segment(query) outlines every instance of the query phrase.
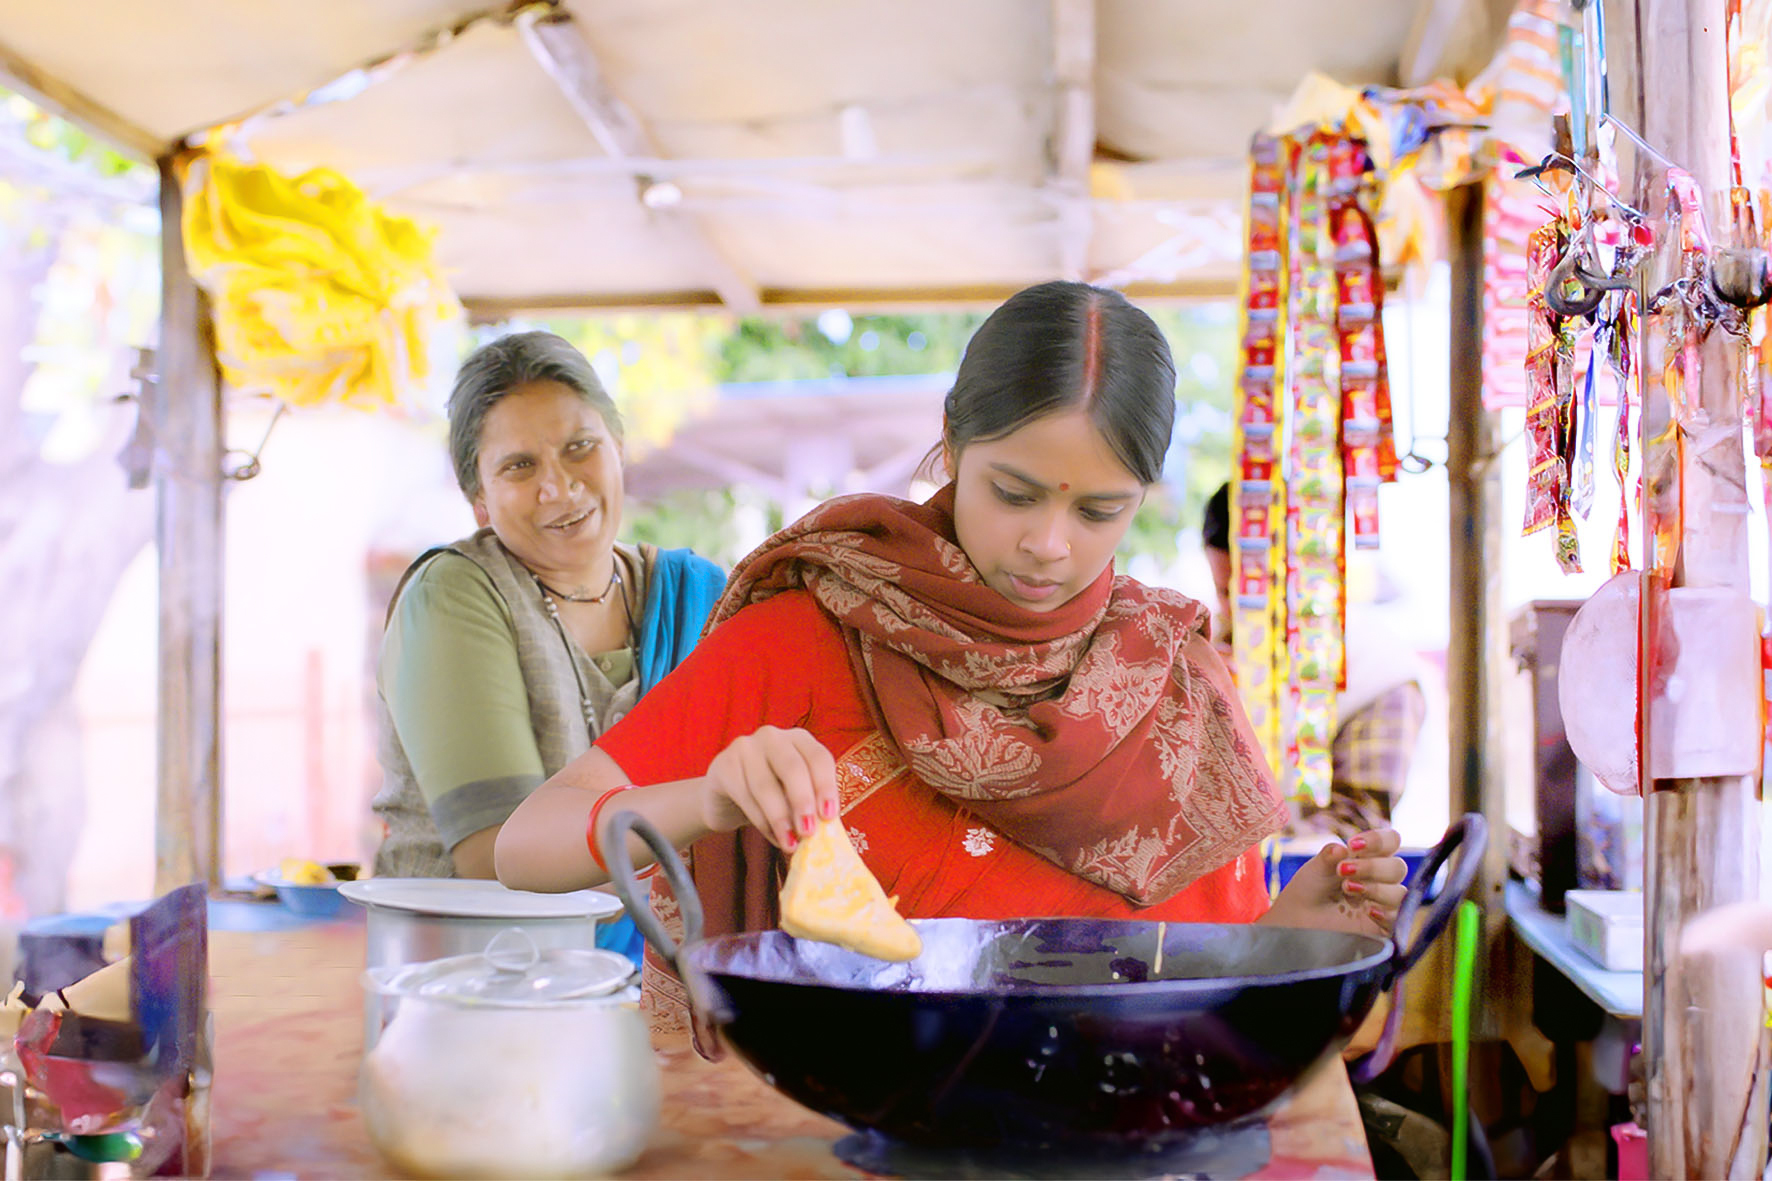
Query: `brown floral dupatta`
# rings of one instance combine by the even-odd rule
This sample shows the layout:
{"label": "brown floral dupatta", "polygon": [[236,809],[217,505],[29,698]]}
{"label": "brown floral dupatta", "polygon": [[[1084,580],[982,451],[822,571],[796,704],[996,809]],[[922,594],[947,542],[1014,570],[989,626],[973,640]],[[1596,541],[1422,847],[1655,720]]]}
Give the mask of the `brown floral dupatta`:
{"label": "brown floral dupatta", "polygon": [[916,776],[1048,860],[1143,907],[1164,901],[1278,828],[1287,815],[1223,664],[1205,636],[1206,613],[1195,600],[1106,572],[1086,591],[1049,613],[1022,609],[982,582],[954,535],[951,484],[922,505],[869,493],[830,500],[763,544],[735,569],[708,626],[787,588],[804,587],[842,627],[856,672],[882,728]]}

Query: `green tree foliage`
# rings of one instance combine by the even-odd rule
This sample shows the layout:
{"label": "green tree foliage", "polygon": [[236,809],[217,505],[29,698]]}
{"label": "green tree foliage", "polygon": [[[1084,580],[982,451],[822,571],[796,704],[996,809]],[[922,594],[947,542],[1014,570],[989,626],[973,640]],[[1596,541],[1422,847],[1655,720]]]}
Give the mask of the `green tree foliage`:
{"label": "green tree foliage", "polygon": [[966,342],[984,317],[978,313],[934,313],[919,315],[850,315],[839,310],[817,318],[775,320],[754,318],[741,320],[719,348],[718,379],[724,383],[822,379],[835,376],[867,377],[951,372],[957,367]]}
{"label": "green tree foliage", "polygon": [[622,414],[629,456],[636,459],[669,442],[681,422],[714,401],[719,351],[730,330],[724,318],[683,314],[636,315],[556,320],[545,326],[568,339],[590,359]]}

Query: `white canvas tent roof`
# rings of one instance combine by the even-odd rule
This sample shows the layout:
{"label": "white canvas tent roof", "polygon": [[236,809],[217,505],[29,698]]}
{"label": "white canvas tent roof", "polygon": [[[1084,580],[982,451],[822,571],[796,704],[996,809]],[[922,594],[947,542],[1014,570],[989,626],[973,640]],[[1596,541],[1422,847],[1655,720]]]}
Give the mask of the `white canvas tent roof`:
{"label": "white canvas tent roof", "polygon": [[[236,124],[221,139],[282,171],[335,166],[389,206],[438,227],[440,255],[464,301],[482,314],[564,307],[981,303],[1056,274],[1088,278],[1150,295],[1229,291],[1235,283],[1247,139],[1312,68],[1349,83],[1394,83],[1468,72],[1488,57],[1507,6],[1494,0],[980,0],[609,0],[490,6],[483,0],[159,0],[92,0],[76,5],[3,0],[0,75],[144,156],[158,156],[217,125]],[[319,86],[335,101],[294,102]]]}

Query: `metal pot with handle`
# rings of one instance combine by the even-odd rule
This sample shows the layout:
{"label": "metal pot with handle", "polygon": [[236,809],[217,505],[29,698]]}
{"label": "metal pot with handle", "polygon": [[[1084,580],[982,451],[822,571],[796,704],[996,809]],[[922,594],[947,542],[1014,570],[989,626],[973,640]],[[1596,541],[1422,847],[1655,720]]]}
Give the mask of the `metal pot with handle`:
{"label": "metal pot with handle", "polygon": [[623,1167],[640,1156],[658,1119],[660,1099],[659,1073],[638,1004],[632,961],[604,950],[539,948],[527,932],[513,927],[496,936],[483,953],[368,970],[367,986],[381,996],[388,1023],[362,1061],[360,1095],[365,1124],[377,1149],[404,1173],[444,1177],[592,1176]]}
{"label": "metal pot with handle", "polygon": [[[644,935],[684,979],[700,1026],[713,1028],[769,1084],[804,1105],[853,1127],[919,1147],[1080,1151],[1159,1145],[1260,1112],[1283,1096],[1312,1065],[1342,1048],[1387,988],[1394,990],[1445,926],[1475,877],[1487,839],[1483,817],[1468,813],[1453,825],[1412,879],[1392,938],[1268,926],[1081,919],[915,920],[924,952],[908,963],[889,963],[773,930],[703,939],[701,904],[676,852],[642,817],[622,811],[608,825],[602,849],[618,889]],[[676,892],[686,936],[679,947],[645,904],[626,844],[630,830],[648,843]],[[1357,1077],[1372,1077],[1388,1063],[1402,1006],[1395,1003],[1378,1047],[1354,1068]],[[1428,904],[1426,891],[1457,851],[1437,896]]]}

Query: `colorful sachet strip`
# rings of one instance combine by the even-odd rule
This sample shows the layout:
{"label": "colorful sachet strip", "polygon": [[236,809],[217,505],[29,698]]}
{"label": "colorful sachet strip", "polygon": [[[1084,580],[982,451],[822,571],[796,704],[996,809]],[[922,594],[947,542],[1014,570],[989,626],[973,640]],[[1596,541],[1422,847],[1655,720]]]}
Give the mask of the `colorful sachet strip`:
{"label": "colorful sachet strip", "polygon": [[1232,489],[1233,636],[1237,677],[1252,723],[1291,795],[1327,804],[1332,783],[1331,748],[1337,723],[1336,696],[1345,681],[1345,555],[1350,536],[1356,548],[1376,547],[1378,539],[1378,485],[1395,477],[1397,467],[1381,316],[1383,284],[1373,219],[1362,203],[1370,166],[1363,142],[1339,132],[1317,131],[1305,137],[1257,137],[1252,153],[1240,371],[1235,400],[1235,467]]}

